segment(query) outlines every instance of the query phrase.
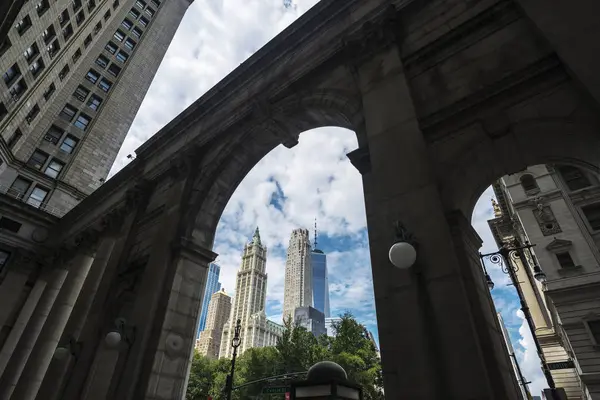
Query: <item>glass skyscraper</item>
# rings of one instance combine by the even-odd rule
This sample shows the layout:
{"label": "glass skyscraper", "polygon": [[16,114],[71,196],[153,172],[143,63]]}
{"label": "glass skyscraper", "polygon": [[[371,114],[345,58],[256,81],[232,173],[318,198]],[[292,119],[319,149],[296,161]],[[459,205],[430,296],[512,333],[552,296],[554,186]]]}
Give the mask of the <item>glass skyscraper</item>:
{"label": "glass skyscraper", "polygon": [[214,293],[218,292],[221,288],[221,283],[219,282],[220,270],[220,266],[214,263],[210,263],[204,295],[201,309],[199,325],[198,331],[197,335],[199,336],[200,332],[204,330],[205,328],[208,312],[208,308],[211,297]]}
{"label": "glass skyscraper", "polygon": [[328,285],[327,260],[326,256],[322,251],[315,248],[311,253],[311,261],[313,277],[312,276],[313,292],[313,300],[314,308],[322,312],[326,318],[330,318],[329,290]]}

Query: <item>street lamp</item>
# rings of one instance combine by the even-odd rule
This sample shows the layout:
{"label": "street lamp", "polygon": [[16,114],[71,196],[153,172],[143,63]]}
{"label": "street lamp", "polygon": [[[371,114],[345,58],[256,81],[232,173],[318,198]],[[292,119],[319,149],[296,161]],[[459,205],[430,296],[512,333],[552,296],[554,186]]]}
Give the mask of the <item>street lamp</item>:
{"label": "street lamp", "polygon": [[514,239],[510,245],[506,243],[496,252],[484,254],[480,254],[481,261],[488,281],[488,285],[492,290],[493,284],[485,268],[485,260],[487,259],[493,264],[499,265],[504,273],[508,274],[517,292],[519,299],[522,311],[532,334],[533,340],[541,363],[541,367],[550,388],[555,392],[556,386],[538,340],[535,334],[535,326],[529,309],[525,301],[524,295],[516,273],[519,267],[518,264],[510,262],[511,258],[518,258],[525,268],[529,268],[528,259],[525,254],[526,249],[534,263],[534,278],[541,282],[545,282],[546,276],[538,264],[534,254],[530,249],[535,246],[526,241],[524,245],[520,245],[518,239]]}
{"label": "street lamp", "polygon": [[229,374],[226,379],[226,390],[227,400],[231,400],[233,385],[234,372],[237,353],[237,349],[241,343],[240,335],[241,327],[241,319],[238,319],[235,326],[234,331],[234,337],[232,340],[231,345],[233,348],[233,354],[231,364],[231,370]]}
{"label": "street lamp", "polygon": [[348,381],[346,371],[339,365],[330,361],[322,361],[312,366],[308,371],[307,377],[306,381],[294,382],[291,385],[291,399],[316,400],[320,399],[337,400],[363,400],[361,387]]}
{"label": "street lamp", "polygon": [[400,269],[407,269],[413,266],[416,260],[417,254],[416,249],[417,243],[414,237],[404,226],[401,222],[397,221],[395,223],[395,231],[396,235],[395,242],[391,247],[389,251],[389,261],[395,266]]}

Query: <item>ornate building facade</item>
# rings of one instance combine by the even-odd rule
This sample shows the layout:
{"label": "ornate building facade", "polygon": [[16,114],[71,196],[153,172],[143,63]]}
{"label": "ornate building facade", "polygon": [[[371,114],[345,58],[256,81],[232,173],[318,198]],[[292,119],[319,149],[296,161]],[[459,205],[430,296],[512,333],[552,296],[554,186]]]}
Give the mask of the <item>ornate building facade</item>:
{"label": "ornate building facade", "polygon": [[[510,261],[518,268],[517,276],[533,318],[536,334],[557,386],[565,389],[569,399],[600,399],[600,255],[598,245],[600,241],[600,182],[597,175],[583,168],[572,165],[537,165],[515,174],[507,176],[493,186],[498,202],[495,206],[496,218],[488,222],[499,246],[516,238],[522,243],[527,241],[535,245],[533,259],[529,255],[526,267],[516,258]],[[544,284],[534,279],[532,267],[536,260],[548,277]]]}
{"label": "ornate building facade", "polygon": [[231,342],[234,336],[234,329],[237,321],[240,320],[241,326],[240,336],[241,343],[237,354],[241,354],[249,348],[271,346],[275,345],[283,330],[282,326],[267,319],[265,312],[267,283],[266,263],[267,253],[267,248],[262,244],[258,227],[257,227],[250,243],[246,244],[243,251],[241,265],[236,278],[236,291],[229,321],[224,325],[219,358],[231,358],[233,350],[231,346]]}
{"label": "ornate building facade", "polygon": [[291,234],[288,247],[285,268],[284,294],[283,317],[284,321],[289,318],[293,321],[296,307],[313,306],[313,292],[312,277],[313,273],[311,265],[311,248],[308,229],[294,229]]}
{"label": "ornate building facade", "polygon": [[215,359],[219,358],[223,329],[230,316],[231,310],[231,297],[225,293],[224,288],[211,295],[208,307],[206,325],[200,334],[196,344],[196,350],[202,355],[211,359]]}

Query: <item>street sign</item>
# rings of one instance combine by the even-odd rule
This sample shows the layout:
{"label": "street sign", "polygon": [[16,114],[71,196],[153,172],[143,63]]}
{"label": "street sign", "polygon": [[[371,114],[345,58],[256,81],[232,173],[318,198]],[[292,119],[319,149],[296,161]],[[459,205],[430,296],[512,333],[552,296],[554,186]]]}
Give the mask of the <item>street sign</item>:
{"label": "street sign", "polygon": [[289,391],[289,388],[284,386],[280,387],[265,387],[262,389],[262,393],[265,394],[284,394]]}

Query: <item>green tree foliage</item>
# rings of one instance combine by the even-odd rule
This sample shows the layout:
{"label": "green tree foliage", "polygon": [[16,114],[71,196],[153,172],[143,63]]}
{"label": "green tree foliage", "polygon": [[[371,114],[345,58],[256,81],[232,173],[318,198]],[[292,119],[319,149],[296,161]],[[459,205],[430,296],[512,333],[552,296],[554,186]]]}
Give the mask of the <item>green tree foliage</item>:
{"label": "green tree foliage", "polygon": [[[291,321],[284,321],[285,329],[282,336],[275,347],[257,348],[250,349],[237,359],[234,381],[234,387],[266,378],[290,373],[307,371],[311,366],[320,361],[329,360],[340,364],[346,371],[350,380],[362,386],[365,400],[380,400],[384,398],[381,392],[382,382],[381,366],[375,347],[367,336],[365,327],[358,323],[351,314],[346,313],[332,326],[336,333],[335,337],[323,336],[316,338],[304,328],[295,326]],[[210,360],[195,353],[193,360],[186,398],[188,400],[206,400],[209,395],[216,400],[224,399],[223,390],[225,386],[226,378],[230,371],[231,363],[230,359]],[[261,396],[263,382],[244,386],[233,392],[233,399],[251,399],[256,398],[269,399],[266,395]],[[271,399],[279,399],[283,397],[274,395]]]}

